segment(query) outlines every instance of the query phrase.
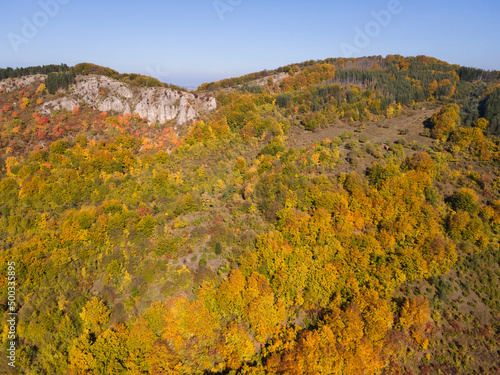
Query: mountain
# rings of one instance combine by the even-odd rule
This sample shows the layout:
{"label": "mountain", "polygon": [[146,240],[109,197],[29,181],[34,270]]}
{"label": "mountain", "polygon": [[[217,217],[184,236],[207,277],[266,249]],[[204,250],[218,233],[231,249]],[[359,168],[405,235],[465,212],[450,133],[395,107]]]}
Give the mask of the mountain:
{"label": "mountain", "polygon": [[392,55],[348,59],[336,58],[309,61],[203,84],[193,93],[141,75],[121,73],[89,63],[0,70],[0,305],[5,324],[1,326],[2,342],[9,361],[1,361],[0,372],[9,372],[12,363],[20,374],[420,374],[498,373],[500,366],[500,77],[498,72],[459,66],[425,56],[407,57]]}
{"label": "mountain", "polygon": [[[40,105],[37,109],[41,114],[48,115],[54,110],[64,109],[70,111],[75,107],[84,106],[100,111],[137,114],[148,121],[162,124],[174,120],[177,125],[182,125],[195,119],[201,114],[210,112],[216,108],[216,103],[214,97],[204,96],[199,96],[195,94],[170,88],[158,87],[133,87],[129,84],[106,76],[92,74],[83,76],[77,75],[74,83],[72,84],[57,97],[49,100]],[[47,79],[47,75],[40,74],[27,76],[20,78],[11,78],[0,82],[0,87],[8,93],[17,90],[26,85],[32,85],[37,87]]]}

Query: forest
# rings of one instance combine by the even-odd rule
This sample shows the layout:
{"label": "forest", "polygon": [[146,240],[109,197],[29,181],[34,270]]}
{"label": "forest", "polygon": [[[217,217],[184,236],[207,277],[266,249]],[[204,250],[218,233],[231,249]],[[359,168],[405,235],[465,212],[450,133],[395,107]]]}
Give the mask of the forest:
{"label": "forest", "polygon": [[[40,105],[65,92],[80,74],[98,74],[148,87],[156,83],[141,75],[124,74],[92,64],[0,70],[0,80],[41,73],[34,83],[0,93],[0,295],[2,353],[8,353],[12,340],[8,319],[16,313],[15,368],[10,368],[5,354],[0,362],[0,373],[34,374],[496,374],[500,369],[500,73],[455,65],[426,56],[408,57],[391,55],[360,58],[315,60],[201,85],[196,93],[209,92],[216,97],[218,109],[177,130],[173,123],[152,124],[134,113],[102,113],[85,106],[39,114]],[[15,299],[9,292],[15,284]]]}

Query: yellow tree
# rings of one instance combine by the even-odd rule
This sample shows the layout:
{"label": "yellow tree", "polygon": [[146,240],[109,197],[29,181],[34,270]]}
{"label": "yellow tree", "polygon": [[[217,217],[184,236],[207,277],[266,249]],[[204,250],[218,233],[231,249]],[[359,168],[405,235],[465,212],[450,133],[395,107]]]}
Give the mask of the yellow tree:
{"label": "yellow tree", "polygon": [[399,324],[404,328],[417,327],[423,326],[430,318],[430,311],[429,302],[424,296],[418,295],[420,296],[406,298],[401,308]]}
{"label": "yellow tree", "polygon": [[222,340],[218,347],[218,351],[226,363],[226,367],[234,370],[240,368],[243,362],[250,360],[255,353],[255,346],[247,329],[241,324],[234,322],[225,327],[222,333]]}
{"label": "yellow tree", "polygon": [[128,370],[133,373],[143,373],[149,370],[148,362],[146,360],[147,355],[150,351],[158,338],[150,326],[145,318],[141,316],[135,322],[131,328],[126,341],[126,346],[129,356],[126,362]]}
{"label": "yellow tree", "polygon": [[461,118],[460,117],[460,110],[458,104],[451,103],[446,105],[439,111],[434,114],[429,121],[431,129],[431,136],[436,139],[444,140],[445,142],[451,132],[460,125]]}
{"label": "yellow tree", "polygon": [[98,336],[92,347],[93,355],[96,361],[96,369],[95,374],[100,374],[104,375],[113,374],[122,374],[126,369],[125,365],[129,357],[129,353],[126,349],[126,342],[128,334],[128,330],[122,324],[112,329],[108,329]]}
{"label": "yellow tree", "polygon": [[74,340],[69,352],[70,372],[76,375],[89,375],[94,374],[96,367],[97,363],[92,351],[93,337],[88,331],[83,334]]}
{"label": "yellow tree", "polygon": [[82,309],[80,316],[83,322],[83,326],[84,330],[95,333],[99,333],[103,331],[104,327],[108,325],[109,321],[109,317],[110,313],[108,308],[101,300],[96,297],[95,296],[92,300],[88,301]]}

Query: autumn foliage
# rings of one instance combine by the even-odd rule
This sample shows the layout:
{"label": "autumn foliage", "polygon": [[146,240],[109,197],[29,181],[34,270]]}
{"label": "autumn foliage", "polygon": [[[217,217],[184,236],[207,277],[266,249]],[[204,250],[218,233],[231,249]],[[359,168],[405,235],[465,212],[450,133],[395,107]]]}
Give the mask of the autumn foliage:
{"label": "autumn foliage", "polygon": [[431,136],[436,139],[442,140],[446,140],[452,131],[460,125],[460,110],[457,104],[449,104],[444,106],[441,110],[433,115],[430,120],[429,123],[431,130]]}
{"label": "autumn foliage", "polygon": [[[500,232],[500,190],[498,137],[491,133],[493,122],[478,114],[495,93],[494,82],[483,84],[484,102],[461,103],[466,85],[479,85],[473,72],[428,57],[376,56],[370,58],[313,60],[280,68],[281,82],[267,71],[203,86],[215,90],[218,108],[181,128],[174,123],[151,124],[137,115],[100,112],[84,106],[47,113],[35,102],[55,99],[42,81],[0,94],[0,259],[0,284],[3,313],[7,318],[7,262],[16,262],[19,366],[34,374],[377,374],[478,372],[480,367],[493,373],[498,348],[495,329],[500,307],[498,287],[498,236]],[[407,137],[393,128],[397,138],[382,141],[363,136],[406,120],[413,112],[431,106],[432,117]],[[146,76],[125,75],[90,64],[79,64],[78,73],[99,73],[148,84]],[[57,89],[57,76],[51,76],[51,89]],[[475,317],[476,307],[489,312]],[[267,77],[263,85],[253,82]],[[4,344],[7,329],[1,329]]]}

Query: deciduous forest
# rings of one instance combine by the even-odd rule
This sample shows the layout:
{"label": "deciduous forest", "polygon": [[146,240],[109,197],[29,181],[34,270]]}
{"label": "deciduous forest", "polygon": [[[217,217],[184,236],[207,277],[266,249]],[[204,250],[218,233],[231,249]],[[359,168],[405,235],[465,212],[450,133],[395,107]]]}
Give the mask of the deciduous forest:
{"label": "deciduous forest", "polygon": [[[305,62],[199,86],[197,93],[214,95],[219,108],[178,129],[173,123],[153,124],[133,113],[103,113],[84,105],[40,114],[40,105],[63,94],[80,74],[98,74],[141,86],[168,86],[142,75],[123,74],[90,64],[0,70],[0,80],[39,74],[35,82],[15,90],[0,90],[0,293],[2,353],[9,348],[9,262],[15,262],[17,330],[16,374],[34,374],[496,374],[500,369],[500,73],[453,65],[428,56],[406,57],[395,55]],[[0,371],[9,371],[3,357]]]}

